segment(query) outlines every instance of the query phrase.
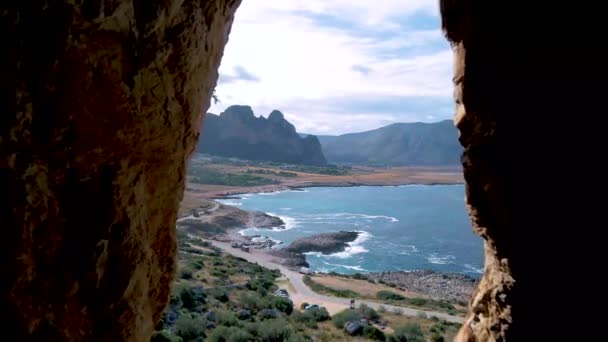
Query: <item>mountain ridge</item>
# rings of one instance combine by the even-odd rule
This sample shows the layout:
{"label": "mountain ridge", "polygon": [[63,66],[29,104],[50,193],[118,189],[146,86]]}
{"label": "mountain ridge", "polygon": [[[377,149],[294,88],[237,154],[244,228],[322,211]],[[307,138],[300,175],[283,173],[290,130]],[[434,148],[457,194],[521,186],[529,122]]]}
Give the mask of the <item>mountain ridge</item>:
{"label": "mountain ridge", "polygon": [[[431,123],[422,122],[404,123],[395,123],[368,131],[335,135],[317,135],[328,162],[338,164],[382,165],[401,166],[441,166],[460,165],[460,156],[463,150],[458,141],[458,132],[450,119]],[[306,136],[306,132],[300,134]]]}

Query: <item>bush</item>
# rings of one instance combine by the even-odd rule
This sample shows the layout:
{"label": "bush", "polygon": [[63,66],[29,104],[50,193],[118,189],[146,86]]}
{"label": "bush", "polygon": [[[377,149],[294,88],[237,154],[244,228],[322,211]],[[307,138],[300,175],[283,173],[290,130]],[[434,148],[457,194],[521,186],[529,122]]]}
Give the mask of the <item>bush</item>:
{"label": "bush", "polygon": [[303,282],[315,292],[320,293],[327,294],[338,297],[347,298],[351,298],[360,297],[360,294],[354,291],[350,290],[335,289],[321,284],[314,281],[311,277],[307,275],[303,277]]}
{"label": "bush", "polygon": [[267,307],[264,299],[259,294],[254,292],[245,293],[239,297],[239,303],[242,307],[251,311],[255,313],[258,311]]}
{"label": "bush", "polygon": [[270,306],[279,310],[287,314],[288,315],[292,313],[293,311],[293,303],[290,299],[281,297],[273,296],[273,297],[270,301]]}
{"label": "bush", "polygon": [[431,342],[444,342],[445,340],[443,336],[438,334],[434,334],[432,335],[431,336]]}
{"label": "bush", "polygon": [[221,302],[227,302],[229,299],[228,295],[225,289],[215,288],[213,289],[208,290],[208,295],[216,299]]}
{"label": "bush", "polygon": [[169,333],[170,332],[164,331],[157,331],[155,332],[154,332],[151,338],[150,342],[178,342],[182,341],[180,337],[174,336]]}
{"label": "bush", "polygon": [[403,300],[406,298],[405,297],[399,294],[389,291],[384,290],[382,291],[378,291],[376,295],[377,298],[381,300]]}
{"label": "bush", "polygon": [[194,318],[188,314],[183,314],[178,317],[175,323],[175,334],[183,339],[184,342],[193,341],[201,337],[205,337],[204,331],[205,323],[200,317]]}
{"label": "bush", "polygon": [[211,342],[247,342],[253,340],[253,336],[247,331],[237,327],[231,327],[221,326],[213,330],[213,331],[207,340]]}
{"label": "bush", "polygon": [[401,327],[397,327],[393,335],[389,339],[390,342],[425,342],[424,335],[421,328],[418,324],[413,323],[409,323],[406,325]]}
{"label": "bush", "polygon": [[344,326],[347,322],[355,320],[360,320],[362,317],[358,311],[353,309],[346,309],[334,315],[332,318],[333,323],[335,327],[339,329],[343,329]]}
{"label": "bush", "polygon": [[195,260],[190,263],[189,266],[196,270],[200,270],[204,268],[204,262],[200,260]]}
{"label": "bush", "polygon": [[291,336],[292,332],[291,328],[288,322],[283,319],[271,319],[260,322],[258,326],[258,335],[260,340],[264,342],[282,342],[287,339]]}
{"label": "bush", "polygon": [[205,296],[203,293],[202,288],[198,287],[185,287],[180,290],[179,296],[183,307],[189,310],[193,310],[195,308],[200,305],[205,304]]}
{"label": "bush", "polygon": [[422,311],[418,311],[417,313],[417,317],[419,318],[426,319],[428,318],[428,314],[427,316],[426,312]]}
{"label": "bush", "polygon": [[368,279],[367,276],[364,275],[360,273],[354,273],[352,276],[353,279],[362,280],[366,280]]}
{"label": "bush", "polygon": [[385,341],[386,337],[384,333],[375,327],[371,325],[370,325],[365,324],[363,330],[363,336],[364,336],[370,339],[380,341]]}
{"label": "bush", "polygon": [[372,308],[364,304],[361,304],[357,309],[361,317],[365,318],[369,320],[375,320],[380,318],[380,315]]}
{"label": "bush", "polygon": [[189,280],[193,278],[193,272],[192,270],[188,268],[185,268],[181,270],[180,271],[179,277],[182,279]]}
{"label": "bush", "polygon": [[239,322],[236,316],[233,312],[225,310],[217,310],[216,313],[217,320],[218,325],[223,326],[232,327],[230,326],[235,326],[239,324]]}

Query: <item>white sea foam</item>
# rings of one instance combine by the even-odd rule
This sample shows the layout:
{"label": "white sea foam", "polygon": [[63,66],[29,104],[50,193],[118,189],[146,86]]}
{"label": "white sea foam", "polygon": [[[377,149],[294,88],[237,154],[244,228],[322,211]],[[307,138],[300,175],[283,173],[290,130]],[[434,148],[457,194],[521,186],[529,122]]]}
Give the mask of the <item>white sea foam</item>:
{"label": "white sea foam", "polygon": [[358,265],[354,266],[338,264],[330,263],[323,261],[324,264],[331,266],[340,267],[352,270],[361,271],[367,271],[360,266]]}
{"label": "white sea foam", "polygon": [[412,245],[405,245],[397,247],[403,250],[397,254],[404,255],[410,255],[414,253],[418,253],[419,251],[416,246]]}
{"label": "white sea foam", "polygon": [[243,203],[241,202],[236,201],[232,200],[223,200],[219,202],[225,205],[236,206],[242,206]]}
{"label": "white sea foam", "polygon": [[463,266],[467,269],[475,273],[483,274],[483,268],[478,268],[470,264],[464,264]]}
{"label": "white sea foam", "polygon": [[452,255],[450,255],[440,256],[435,253],[431,253],[426,259],[431,263],[440,265],[444,265],[452,263],[452,261],[456,258]]}
{"label": "white sea foam", "polygon": [[284,227],[275,227],[271,229],[274,231],[280,231],[289,230],[295,228],[299,226],[299,222],[294,218],[293,217],[275,214],[276,213],[267,212],[268,215],[279,217],[285,224]]}
{"label": "white sea foam", "polygon": [[366,248],[362,246],[362,243],[368,240],[372,235],[371,233],[364,231],[358,231],[359,235],[356,239],[348,244],[344,251],[335,253],[328,255],[323,255],[326,257],[345,259],[349,258],[356,254],[365,253],[369,251]]}
{"label": "white sea foam", "polygon": [[285,207],[284,208],[280,208],[280,210],[287,211],[293,210],[291,209],[293,208]]}
{"label": "white sea foam", "polygon": [[321,221],[335,219],[342,219],[340,220],[349,219],[385,219],[391,222],[396,222],[400,221],[395,217],[382,215],[372,215],[352,213],[332,213],[330,214],[306,214],[300,215],[306,218],[306,220],[315,221]]}

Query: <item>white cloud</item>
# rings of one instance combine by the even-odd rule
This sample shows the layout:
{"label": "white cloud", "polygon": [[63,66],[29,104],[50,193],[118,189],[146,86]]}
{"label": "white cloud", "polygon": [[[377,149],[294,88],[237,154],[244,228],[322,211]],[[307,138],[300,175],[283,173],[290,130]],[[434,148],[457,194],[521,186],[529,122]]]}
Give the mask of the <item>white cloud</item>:
{"label": "white cloud", "polygon": [[[237,81],[219,84],[217,90],[221,103],[212,107],[211,112],[218,112],[233,104],[249,104],[259,114],[267,115],[271,109],[278,109],[284,112],[288,120],[293,121],[299,131],[314,133],[342,133],[373,128],[396,121],[427,120],[428,112],[418,116],[407,114],[406,103],[403,108],[396,107],[393,114],[371,110],[366,113],[349,114],[348,109],[329,105],[322,105],[323,101],[340,97],[356,99],[360,98],[409,97],[450,97],[452,91],[451,78],[452,54],[439,29],[407,30],[400,21],[420,15],[438,15],[437,2],[424,0],[405,1],[393,0],[245,0],[237,12],[236,18],[219,72],[229,75],[239,66],[257,76],[258,82]],[[310,14],[340,20],[339,24],[321,21]],[[366,74],[353,66],[360,66],[370,69]]]}

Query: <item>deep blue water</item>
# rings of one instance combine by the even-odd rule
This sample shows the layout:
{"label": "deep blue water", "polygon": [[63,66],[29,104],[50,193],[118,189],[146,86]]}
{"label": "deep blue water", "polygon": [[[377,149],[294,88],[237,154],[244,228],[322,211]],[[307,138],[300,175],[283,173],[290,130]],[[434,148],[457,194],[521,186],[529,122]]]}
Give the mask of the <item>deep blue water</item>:
{"label": "deep blue water", "polygon": [[245,194],[241,199],[221,200],[226,204],[237,205],[242,209],[263,211],[281,217],[287,224],[287,230],[245,229],[242,234],[251,235],[260,234],[287,244],[297,238],[318,233],[345,230],[362,231],[361,235],[346,251],[332,255],[308,254],[307,259],[313,270],[328,272],[333,271],[344,273],[426,269],[447,272],[458,272],[478,277],[482,271],[483,263],[482,240],[472,232],[470,221],[465,210],[463,185],[408,185],[404,186],[370,187],[330,187],[308,188],[303,191],[289,191],[260,194]]}

